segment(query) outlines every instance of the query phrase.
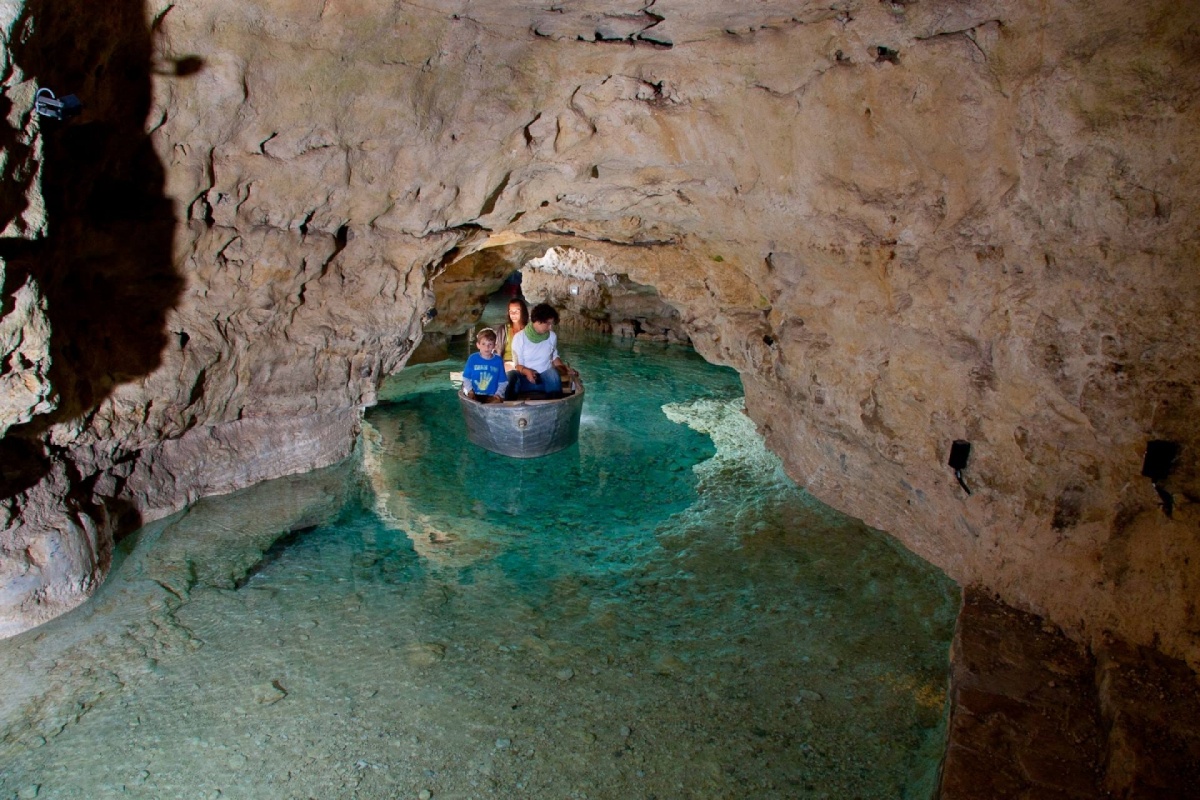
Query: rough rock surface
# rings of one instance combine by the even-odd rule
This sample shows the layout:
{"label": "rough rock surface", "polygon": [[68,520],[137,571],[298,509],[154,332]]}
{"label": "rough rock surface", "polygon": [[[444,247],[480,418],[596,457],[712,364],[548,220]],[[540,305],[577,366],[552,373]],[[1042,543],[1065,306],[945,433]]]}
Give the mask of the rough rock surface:
{"label": "rough rock surface", "polygon": [[665,301],[654,287],[635,284],[604,261],[572,248],[551,248],[542,256],[526,263],[522,271],[521,289],[529,302],[546,302],[556,307],[562,315],[561,324],[567,329],[578,327],[613,334],[622,337],[690,344],[690,338],[677,310]]}
{"label": "rough rock surface", "polygon": [[[6,435],[1,575],[29,590],[0,609],[7,626],[26,624],[53,604],[61,563],[81,590],[102,573],[114,533],[195,496],[272,473],[268,465],[238,473],[227,466],[259,453],[261,433],[282,421],[310,435],[272,439],[278,472],[310,468],[344,455],[359,407],[372,402],[379,378],[403,365],[435,300],[440,313],[429,330],[461,331],[506,274],[554,246],[576,248],[612,266],[605,278],[653,288],[703,355],[742,372],[749,408],[793,477],[817,496],[891,533],[964,585],[980,585],[1091,643],[1111,633],[1200,666],[1200,539],[1197,521],[1197,239],[1200,10],[1193,4],[1005,0],[731,4],[689,0],[539,4],[495,0],[413,4],[390,0],[113,2],[77,8],[31,0],[7,24],[8,174],[30,174],[27,79],[79,93],[87,107],[76,123],[40,127],[47,233],[33,245],[6,248],[6,295],[32,278],[46,299],[57,406]],[[1179,442],[1179,462],[1160,488],[1175,500],[1171,517],[1141,470],[1147,440]],[[204,464],[209,446],[222,477],[153,478],[157,456],[177,447]],[[4,230],[31,231],[28,180],[5,192]],[[973,442],[965,495],[945,462],[953,439]]]}
{"label": "rough rock surface", "polygon": [[[0,437],[13,425],[29,422],[34,416],[52,411],[55,406],[52,387],[49,380],[50,356],[49,352],[51,332],[44,301],[35,282],[28,278],[26,283],[11,295],[14,301],[12,310],[0,319]],[[0,261],[0,292],[4,289],[4,264]]]}
{"label": "rough rock surface", "polygon": [[1200,700],[1195,692],[1179,691],[1193,680],[1186,664],[1150,650],[1108,641],[1098,646],[1095,657],[1035,616],[1015,611],[979,592],[969,591],[965,596],[953,644],[951,710],[939,797],[943,800],[998,800],[1002,798],[1139,798],[1192,796],[1200,779]]}

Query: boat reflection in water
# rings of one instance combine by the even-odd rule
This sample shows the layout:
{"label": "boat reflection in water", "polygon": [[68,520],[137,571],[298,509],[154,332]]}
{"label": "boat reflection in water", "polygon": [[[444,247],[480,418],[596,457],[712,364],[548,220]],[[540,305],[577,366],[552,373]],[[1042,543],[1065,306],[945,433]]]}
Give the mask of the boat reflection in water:
{"label": "boat reflection in water", "polygon": [[573,387],[574,392],[557,399],[540,399],[541,395],[501,402],[481,403],[459,392],[459,399],[467,429],[467,436],[472,443],[495,453],[516,458],[532,458],[550,454],[566,448],[577,441],[585,391],[577,376],[563,390]]}

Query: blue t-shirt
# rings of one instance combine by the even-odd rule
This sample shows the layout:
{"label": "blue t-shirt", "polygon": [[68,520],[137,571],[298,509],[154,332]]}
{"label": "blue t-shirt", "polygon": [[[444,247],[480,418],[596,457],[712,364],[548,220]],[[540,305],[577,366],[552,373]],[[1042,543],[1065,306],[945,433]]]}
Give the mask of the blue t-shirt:
{"label": "blue t-shirt", "polygon": [[463,372],[463,385],[464,391],[472,390],[478,395],[497,395],[503,392],[507,382],[503,359],[499,355],[495,355],[490,359],[485,359],[477,352],[470,355]]}

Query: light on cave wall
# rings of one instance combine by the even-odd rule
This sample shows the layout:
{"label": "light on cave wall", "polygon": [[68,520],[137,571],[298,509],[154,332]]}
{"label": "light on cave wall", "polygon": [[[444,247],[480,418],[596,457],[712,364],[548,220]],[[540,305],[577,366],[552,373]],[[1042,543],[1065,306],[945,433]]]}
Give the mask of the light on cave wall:
{"label": "light on cave wall", "polygon": [[962,470],[966,468],[970,453],[971,447],[970,442],[963,440],[955,440],[952,443],[948,464],[954,471],[955,476],[959,483],[969,496],[971,492],[962,475]]}
{"label": "light on cave wall", "polygon": [[1155,490],[1162,502],[1164,511],[1169,518],[1173,516],[1173,496],[1160,485],[1169,475],[1174,467],[1180,448],[1179,443],[1163,440],[1149,440],[1147,446],[1142,468],[1142,475],[1150,479]]}
{"label": "light on cave wall", "polygon": [[40,88],[36,93],[34,109],[38,115],[57,120],[67,120],[81,113],[82,109],[82,102],[73,94],[66,95],[61,98],[56,97],[53,91],[47,88]]}

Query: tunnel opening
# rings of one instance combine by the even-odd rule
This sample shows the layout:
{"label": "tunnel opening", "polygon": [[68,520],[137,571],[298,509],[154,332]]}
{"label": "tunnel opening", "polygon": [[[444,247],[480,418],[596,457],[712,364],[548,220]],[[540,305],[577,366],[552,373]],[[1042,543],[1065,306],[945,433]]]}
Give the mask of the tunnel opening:
{"label": "tunnel opening", "polygon": [[443,353],[460,353],[471,345],[471,332],[479,325],[503,322],[505,304],[513,297],[522,297],[529,306],[547,302],[559,312],[562,331],[586,331],[607,336],[690,346],[692,342],[678,309],[662,297],[656,287],[634,281],[623,268],[574,244],[524,242],[485,248],[459,257],[431,282],[439,311],[438,318],[423,330],[429,342],[408,363],[425,363]]}

